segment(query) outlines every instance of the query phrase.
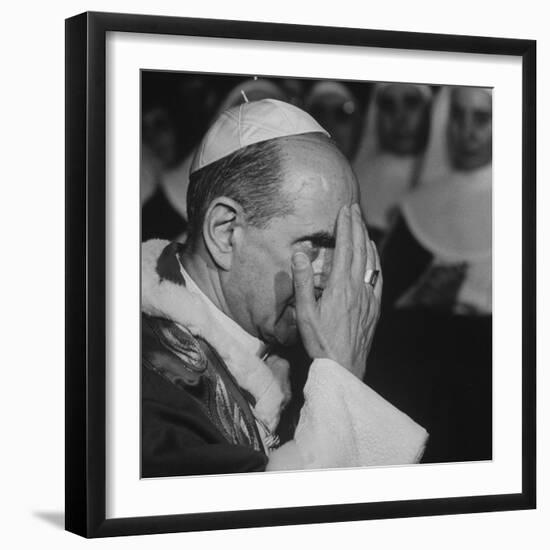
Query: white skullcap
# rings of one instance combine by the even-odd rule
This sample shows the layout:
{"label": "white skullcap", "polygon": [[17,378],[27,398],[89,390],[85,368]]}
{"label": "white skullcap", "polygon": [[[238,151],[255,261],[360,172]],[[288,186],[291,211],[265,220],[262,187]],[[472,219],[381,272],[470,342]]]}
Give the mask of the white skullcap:
{"label": "white skullcap", "polygon": [[227,110],[218,117],[206,134],[198,148],[190,168],[190,174],[247,146],[272,139],[297,135],[314,132],[320,132],[330,137],[329,133],[320,126],[309,114],[295,106],[275,99],[265,99],[258,101],[245,103]]}

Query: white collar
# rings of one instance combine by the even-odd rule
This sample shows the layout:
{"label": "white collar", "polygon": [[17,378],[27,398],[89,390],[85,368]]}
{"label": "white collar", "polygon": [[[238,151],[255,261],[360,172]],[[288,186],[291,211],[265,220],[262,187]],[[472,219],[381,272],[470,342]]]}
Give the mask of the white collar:
{"label": "white collar", "polygon": [[199,287],[185,269],[178,257],[181,273],[184,278],[187,287],[189,291],[200,296],[206,304],[214,318],[218,321],[229,334],[237,343],[241,347],[248,352],[258,357],[262,358],[266,352],[267,346],[264,342],[250,334],[217,307]]}

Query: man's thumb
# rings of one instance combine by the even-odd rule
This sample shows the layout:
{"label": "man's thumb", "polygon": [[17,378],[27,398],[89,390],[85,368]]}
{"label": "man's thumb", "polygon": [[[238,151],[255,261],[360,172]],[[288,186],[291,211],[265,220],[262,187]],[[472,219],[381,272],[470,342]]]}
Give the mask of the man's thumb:
{"label": "man's thumb", "polygon": [[297,252],[292,257],[292,267],[297,308],[310,306],[315,303],[313,277],[313,271],[311,263],[307,255],[301,252]]}

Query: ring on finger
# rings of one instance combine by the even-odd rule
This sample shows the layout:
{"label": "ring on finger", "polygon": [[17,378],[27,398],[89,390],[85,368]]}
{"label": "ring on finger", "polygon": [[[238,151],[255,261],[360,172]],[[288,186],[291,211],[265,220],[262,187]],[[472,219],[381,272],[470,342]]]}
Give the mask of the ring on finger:
{"label": "ring on finger", "polygon": [[370,285],[374,288],[376,285],[378,278],[379,278],[380,270],[374,269],[375,270],[369,269],[367,269],[365,273],[364,281],[366,285]]}

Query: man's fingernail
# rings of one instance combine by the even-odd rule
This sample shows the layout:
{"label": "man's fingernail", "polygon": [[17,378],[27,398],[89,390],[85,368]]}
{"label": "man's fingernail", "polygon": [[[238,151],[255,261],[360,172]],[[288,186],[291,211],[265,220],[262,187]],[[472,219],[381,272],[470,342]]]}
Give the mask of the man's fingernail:
{"label": "man's fingernail", "polygon": [[293,254],[292,261],[294,266],[299,268],[306,267],[308,262],[308,258],[305,253],[300,252]]}

